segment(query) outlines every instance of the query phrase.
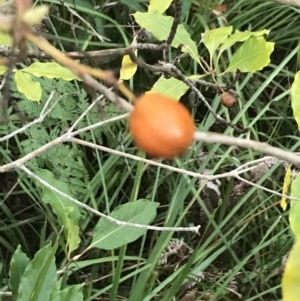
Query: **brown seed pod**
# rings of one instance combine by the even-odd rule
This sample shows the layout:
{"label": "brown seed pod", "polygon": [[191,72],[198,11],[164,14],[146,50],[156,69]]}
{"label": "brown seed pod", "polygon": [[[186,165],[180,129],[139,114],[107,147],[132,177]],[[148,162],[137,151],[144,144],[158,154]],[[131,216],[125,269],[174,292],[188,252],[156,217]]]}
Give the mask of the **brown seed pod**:
{"label": "brown seed pod", "polygon": [[229,108],[234,107],[232,106],[236,103],[237,99],[235,95],[233,93],[229,92],[223,92],[221,96],[221,100],[222,104],[226,107]]}

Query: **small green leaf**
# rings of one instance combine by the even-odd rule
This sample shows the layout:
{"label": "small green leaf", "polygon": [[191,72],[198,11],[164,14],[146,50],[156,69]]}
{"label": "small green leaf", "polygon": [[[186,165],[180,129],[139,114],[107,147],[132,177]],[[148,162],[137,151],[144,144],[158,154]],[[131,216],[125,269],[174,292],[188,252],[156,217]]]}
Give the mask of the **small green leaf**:
{"label": "small green leaf", "polygon": [[216,50],[228,37],[231,34],[233,27],[231,26],[227,27],[223,27],[215,29],[210,30],[203,33],[202,34],[203,43],[209,51],[210,56],[211,60]]}
{"label": "small green leaf", "polygon": [[9,273],[10,277],[10,283],[12,291],[12,294],[15,299],[17,299],[20,282],[23,275],[28,264],[29,264],[30,260],[25,253],[21,251],[21,246],[19,245],[13,255],[10,264],[10,269]]}
{"label": "small green leaf", "polygon": [[[69,258],[72,251],[78,248],[80,242],[79,231],[79,225],[78,227],[80,216],[81,216],[79,208],[73,203],[69,200],[58,194],[54,192],[50,189],[39,183],[37,185],[43,188],[42,198],[43,202],[51,204],[52,209],[57,216],[59,221],[60,225],[64,227],[64,231],[67,242],[68,248],[68,254]],[[38,177],[39,177],[52,186],[64,193],[71,196],[71,192],[69,186],[65,183],[60,180],[57,180],[51,172],[47,170],[40,169],[36,173]]]}
{"label": "small green leaf", "polygon": [[[291,200],[291,206],[289,212],[289,217],[290,225],[295,237],[295,242],[293,247],[289,255],[286,265],[282,281],[283,301],[298,301],[300,294],[300,285],[299,287],[300,279],[300,223],[299,224],[300,216],[300,202],[296,200]],[[300,172],[292,183],[291,188],[291,197],[295,197],[300,198]]]}
{"label": "small green leaf", "polygon": [[189,87],[183,82],[174,78],[167,79],[165,78],[160,78],[154,85],[150,91],[151,92],[156,92],[170,97],[174,99],[179,100],[181,97],[183,95],[188,91]]}
{"label": "small green leaf", "polygon": [[247,40],[244,43],[237,51],[234,55],[231,61],[229,66],[225,72],[235,72],[238,68],[242,72],[255,72],[260,70],[267,66],[270,62],[270,56],[274,49],[274,43],[265,41],[264,37],[252,37]]}
{"label": "small green leaf", "polygon": [[17,301],[43,301],[48,300],[52,291],[55,286],[57,280],[55,262],[55,254],[57,247],[57,243],[52,248],[50,243],[42,249],[37,252],[34,258],[28,265],[21,279],[18,294]]}
{"label": "small green leaf", "polygon": [[173,0],[150,0],[150,2],[148,8],[148,12],[153,12],[155,11],[161,14],[163,14],[169,7]]}
{"label": "small green leaf", "polygon": [[300,71],[298,71],[295,76],[295,78],[291,88],[291,103],[293,111],[293,114],[298,126],[298,130],[300,130]]}
{"label": "small green leaf", "polygon": [[3,45],[12,46],[12,39],[11,35],[1,32],[0,33],[0,45]]}
{"label": "small green leaf", "polygon": [[[138,12],[133,15],[137,23],[144,28],[153,34],[155,38],[161,41],[167,39],[169,35],[174,18],[169,16],[164,16],[157,12],[152,12],[142,13]],[[171,45],[176,48],[180,45],[183,45],[182,51],[191,55],[191,57],[199,63],[200,61],[198,55],[198,50],[196,45],[194,41],[193,41],[183,25],[180,24],[177,29],[175,37]]]}
{"label": "small green leaf", "polygon": [[15,79],[17,87],[20,93],[23,93],[27,99],[38,102],[40,102],[42,95],[42,91],[40,83],[33,80],[30,75],[21,71],[16,71],[15,74]]}
{"label": "small green leaf", "polygon": [[36,62],[32,64],[28,67],[21,70],[24,72],[30,73],[37,77],[45,77],[53,79],[54,78],[61,78],[65,80],[66,81],[70,81],[75,79],[80,80],[73,72],[55,62],[48,62],[46,63]]}
{"label": "small green leaf", "polygon": [[83,295],[82,291],[84,284],[76,284],[78,285],[73,285],[66,288],[59,292],[55,291],[55,294],[52,294],[49,300],[50,301],[82,301],[83,299]]}
{"label": "small green leaf", "polygon": [[2,75],[6,72],[7,68],[6,66],[2,65],[0,65],[0,75]]}
{"label": "small green leaf", "polygon": [[[289,213],[289,219],[291,228],[294,234],[299,241],[300,239],[300,222],[299,224],[300,218],[300,202],[296,200],[291,200],[290,208]],[[291,185],[291,192],[290,196],[293,197],[300,198],[300,173],[299,173],[294,180]],[[300,271],[300,265],[299,267],[299,273]]]}
{"label": "small green leaf", "polygon": [[[93,240],[89,248],[95,247],[100,248],[107,250],[111,250],[122,246],[132,242],[139,238],[141,236],[146,233],[147,229],[143,229],[114,224],[106,219],[101,218],[96,226],[95,230],[93,234]],[[121,221],[141,224],[145,225],[149,225],[154,219],[156,215],[156,210],[159,204],[145,199],[143,199],[125,204],[118,207],[112,212],[110,216]]]}
{"label": "small green leaf", "polygon": [[258,37],[262,36],[269,33],[269,31],[268,30],[254,31],[256,32],[247,31],[241,32],[238,30],[236,30],[234,34],[230,35],[224,42],[221,46],[220,49],[220,53],[229,48],[236,43],[245,41],[251,37],[251,36]]}

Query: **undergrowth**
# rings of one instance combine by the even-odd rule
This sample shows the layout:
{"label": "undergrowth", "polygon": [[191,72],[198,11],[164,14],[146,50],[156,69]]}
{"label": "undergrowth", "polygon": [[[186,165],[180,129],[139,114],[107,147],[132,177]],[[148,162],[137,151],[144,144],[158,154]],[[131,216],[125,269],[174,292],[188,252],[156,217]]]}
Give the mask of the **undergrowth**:
{"label": "undergrowth", "polygon": [[[269,301],[281,299],[281,279],[284,259],[293,244],[287,217],[278,205],[279,197],[254,186],[244,188],[237,193],[239,181],[230,178],[221,180],[218,186],[220,196],[204,191],[206,186],[194,178],[152,166],[143,166],[133,160],[74,144],[60,144],[30,161],[27,165],[34,171],[43,168],[50,170],[57,179],[70,185],[73,196],[101,212],[110,213],[116,207],[129,201],[133,195],[161,203],[154,224],[172,226],[201,224],[201,235],[150,231],[141,238],[120,250],[110,251],[91,249],[80,261],[70,264],[68,276],[62,279],[63,285],[84,283],[84,300],[136,300],[137,296],[144,296],[144,300],[182,300],[218,300]],[[242,75],[234,87],[239,96],[237,108],[230,110],[220,105],[220,96],[206,86],[199,87],[215,111],[227,119],[250,128],[249,137],[291,151],[297,151],[300,145],[287,91],[296,71],[299,19],[299,10],[271,2],[238,0],[226,2],[227,8],[222,18],[211,14],[217,1],[191,1],[184,1],[181,19],[193,39],[199,42],[200,55],[206,56],[200,42],[202,33],[208,28],[230,25],[239,30],[271,30],[268,40],[275,42],[275,49],[270,66],[257,73]],[[9,285],[9,262],[18,244],[30,258],[50,241],[54,241],[61,230],[57,218],[46,205],[40,202],[41,192],[34,182],[21,172],[10,172],[0,175],[0,255],[1,261],[0,271],[1,291],[5,291]],[[43,123],[32,127],[9,141],[0,144],[0,165],[7,163],[44,145],[64,133],[91,103],[92,96],[87,94],[80,83],[39,79],[43,87],[42,105],[22,98],[12,82],[11,91],[16,106],[11,105],[8,110],[8,124],[0,126],[0,136],[8,134],[23,124],[37,118],[50,92],[54,90],[59,101]],[[139,29],[129,15],[137,10],[144,11],[147,1],[87,1],[65,1],[106,39],[102,42],[90,37],[90,31],[80,21],[74,32],[66,21],[77,24],[66,8],[57,1],[36,1],[51,5],[46,36],[53,40],[54,46],[66,51],[107,49],[126,46],[132,41],[133,33]],[[198,141],[182,158],[166,163],[188,170],[203,173],[205,169],[220,173],[231,170],[242,164],[261,157],[258,152],[217,145],[207,145]],[[82,134],[81,139],[131,154],[138,154],[129,136],[126,121],[122,120]],[[198,130],[231,133],[232,129],[219,125],[198,99],[192,104],[188,92],[183,101],[194,114]],[[104,100],[100,101],[79,124],[79,128],[119,115],[123,111]],[[279,162],[265,170],[255,183],[280,193],[285,170]],[[78,253],[87,247],[92,239],[90,234],[98,221],[91,213],[83,212],[80,231],[82,241]],[[159,76],[140,70],[129,85],[138,94],[150,88]],[[93,65],[118,72],[121,62],[120,57],[89,62]],[[149,63],[164,59],[171,62],[175,54],[171,49],[165,57],[145,51],[140,53]],[[59,238],[56,264],[58,269],[66,266],[65,242]],[[181,71],[186,75],[199,73],[198,67],[187,58],[180,62]],[[166,257],[167,247],[174,252]],[[229,52],[223,63],[231,59]]]}

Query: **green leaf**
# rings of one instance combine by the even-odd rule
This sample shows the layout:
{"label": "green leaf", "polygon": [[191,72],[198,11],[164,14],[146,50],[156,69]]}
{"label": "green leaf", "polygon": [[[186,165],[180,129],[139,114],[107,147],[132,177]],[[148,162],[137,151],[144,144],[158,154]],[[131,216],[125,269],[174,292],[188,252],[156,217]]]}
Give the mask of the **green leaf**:
{"label": "green leaf", "polygon": [[22,277],[28,264],[29,264],[30,260],[24,252],[22,252],[21,247],[19,244],[18,246],[12,257],[10,264],[10,269],[9,273],[10,279],[10,285],[12,290],[12,294],[15,299],[17,298],[18,294],[19,285]]}
{"label": "green leaf", "polygon": [[163,0],[165,1],[159,0],[150,0],[150,2],[148,8],[148,12],[153,12],[155,11],[161,14],[165,12],[169,7],[173,0]]}
{"label": "green leaf", "polygon": [[174,99],[179,100],[181,96],[185,94],[188,91],[189,87],[183,82],[174,78],[167,79],[165,78],[160,78],[154,85],[150,91],[152,92],[156,92],[170,97]]}
{"label": "green leaf", "polygon": [[84,284],[79,284],[77,285],[73,285],[64,289],[63,290],[59,292],[55,291],[55,294],[52,294],[49,300],[50,301],[82,301],[83,299],[83,295],[82,291]]}
{"label": "green leaf", "polygon": [[264,37],[252,37],[245,41],[245,42],[237,51],[234,55],[231,61],[229,66],[225,72],[235,72],[238,68],[242,72],[255,72],[260,70],[267,66],[270,62],[270,56],[274,49],[274,43],[265,41]]}
{"label": "green leaf", "polygon": [[[169,35],[174,18],[169,16],[164,16],[157,12],[152,12],[142,13],[138,12],[133,15],[137,23],[144,28],[153,34],[155,38],[161,41],[167,39]],[[198,55],[198,50],[196,45],[182,24],[180,24],[177,29],[175,37],[171,45],[176,48],[180,45],[183,45],[182,51],[191,55],[191,57],[199,63],[200,61]]]}
{"label": "green leaf", "polygon": [[36,62],[32,64],[28,67],[21,70],[24,72],[30,73],[37,77],[45,77],[53,79],[54,78],[61,78],[65,80],[66,81],[70,81],[75,79],[80,80],[75,74],[68,69],[62,66],[55,62],[42,63],[40,62]]}
{"label": "green leaf", "polygon": [[283,301],[299,301],[300,291],[300,255],[299,257],[300,251],[300,241],[296,239],[296,241],[291,250],[288,257],[285,268],[282,281],[282,287]]}
{"label": "green leaf", "polygon": [[[286,265],[282,281],[283,301],[298,301],[300,294],[300,285],[299,287],[300,279],[300,223],[299,224],[300,216],[300,202],[296,200],[291,200],[291,205],[289,213],[289,219],[291,228],[295,236],[295,243],[289,255]],[[292,183],[291,188],[291,197],[295,197],[300,198],[300,172]]]}
{"label": "green leaf", "polygon": [[248,31],[241,32],[238,30],[236,30],[234,34],[230,35],[224,42],[221,46],[220,49],[220,53],[229,48],[236,43],[245,41],[251,37],[251,36],[258,37],[262,36],[269,33],[269,31],[268,30],[264,30],[252,32]]}
{"label": "green leaf", "polygon": [[[139,238],[141,236],[146,233],[147,229],[143,229],[114,224],[106,219],[101,218],[96,226],[95,230],[93,234],[93,240],[89,248],[95,247],[100,248],[107,250],[111,250],[122,246],[132,242]],[[125,204],[118,207],[112,212],[110,216],[121,221],[141,224],[145,225],[149,225],[154,219],[156,215],[156,210],[159,204],[145,199],[143,199]]]}
{"label": "green leaf", "polygon": [[[297,239],[300,239],[300,222],[299,224],[300,218],[300,202],[295,200],[291,200],[289,214],[289,219],[291,228],[293,232]],[[293,197],[300,198],[300,173],[299,173],[294,180],[291,185],[291,192],[290,196]],[[299,273],[300,271],[300,266],[299,268]]]}
{"label": "green leaf", "polygon": [[48,300],[52,290],[55,286],[57,280],[55,262],[55,254],[57,247],[56,243],[52,248],[50,243],[42,249],[37,252],[33,260],[28,264],[21,280],[19,288],[17,301],[43,301]]}
{"label": "green leaf", "polygon": [[42,91],[40,83],[33,80],[32,79],[30,75],[21,71],[16,71],[15,75],[15,79],[17,87],[20,93],[23,93],[27,99],[35,101],[40,102],[42,95]]}
{"label": "green leaf", "polygon": [[291,88],[291,103],[293,111],[293,114],[298,126],[299,131],[300,129],[300,71],[298,71],[295,76],[295,78]]}
{"label": "green leaf", "polygon": [[0,33],[0,45],[3,45],[12,46],[12,39],[11,35],[1,32]]}
{"label": "green leaf", "polygon": [[[40,183],[37,184],[43,189],[42,198],[43,202],[51,204],[52,209],[57,216],[59,221],[60,225],[64,227],[64,231],[68,247],[68,255],[69,259],[72,251],[78,248],[80,242],[79,231],[79,226],[78,226],[81,214],[79,209],[76,205],[66,198],[54,192]],[[56,179],[50,171],[40,169],[36,174],[42,179],[50,185],[56,188],[62,192],[66,194],[71,196],[71,192],[69,186],[65,183],[60,180]]]}
{"label": "green leaf", "polygon": [[0,65],[0,75],[2,75],[6,72],[7,68],[6,66],[2,65]]}
{"label": "green leaf", "polygon": [[223,27],[206,31],[207,32],[201,34],[203,42],[209,52],[211,60],[216,50],[228,37],[231,34],[233,27],[231,26],[227,27]]}

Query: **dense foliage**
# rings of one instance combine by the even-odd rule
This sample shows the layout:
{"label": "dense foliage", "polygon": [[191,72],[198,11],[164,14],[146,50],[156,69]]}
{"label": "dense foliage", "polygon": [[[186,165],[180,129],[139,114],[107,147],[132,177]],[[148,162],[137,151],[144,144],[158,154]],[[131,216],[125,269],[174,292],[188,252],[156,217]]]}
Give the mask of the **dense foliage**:
{"label": "dense foliage", "polygon": [[[200,236],[190,232],[171,232],[143,231],[139,239],[119,248],[117,240],[112,247],[104,243],[98,248],[86,248],[96,243],[91,234],[100,218],[84,210],[80,211],[80,246],[72,255],[83,253],[79,260],[68,265],[68,251],[57,212],[53,212],[48,202],[42,202],[46,193],[36,181],[19,170],[0,174],[0,231],[1,291],[11,291],[9,272],[12,257],[20,244],[26,262],[44,247],[36,261],[47,255],[54,261],[49,243],[55,241],[57,271],[67,270],[61,278],[61,289],[73,284],[84,284],[83,292],[84,300],[171,300],[175,295],[180,300],[262,300],[281,300],[281,281],[285,258],[294,243],[288,220],[288,212],[283,212],[279,205],[280,197],[271,192],[281,192],[286,166],[277,160],[265,160],[255,168],[242,176],[258,185],[252,186],[233,178],[225,178],[208,183],[189,176],[74,143],[59,144],[29,161],[27,167],[57,184],[64,183],[73,197],[101,212],[118,214],[119,206],[138,199],[142,206],[150,206],[148,216],[142,219],[155,225],[176,226],[201,225]],[[241,31],[271,30],[267,40],[276,43],[269,66],[255,73],[243,73],[236,79],[230,74],[217,79],[220,85],[233,82],[233,89],[238,96],[236,104],[230,109],[222,105],[216,89],[206,85],[198,87],[214,110],[224,118],[250,130],[241,136],[268,143],[286,150],[297,151],[300,145],[297,126],[292,113],[289,90],[297,68],[298,29],[300,25],[299,9],[267,1],[231,0],[221,5],[216,1],[183,0],[181,22],[194,41],[198,41],[198,52],[204,60],[208,60],[208,54],[201,42],[201,34],[208,29],[230,26]],[[49,18],[43,22],[42,33],[54,46],[63,51],[92,51],[125,47],[133,41],[134,34],[140,29],[131,14],[147,11],[148,0],[120,1],[66,0],[67,7],[57,0],[41,1],[37,3],[50,5]],[[91,91],[81,82],[36,77],[43,90],[41,103],[28,100],[19,90],[14,79],[10,84],[11,100],[7,112],[7,122],[0,125],[0,137],[6,135],[38,117],[50,93],[54,90],[56,104],[42,123],[33,126],[8,141],[0,142],[0,165],[4,165],[41,147],[66,132],[99,94]],[[165,162],[169,165],[200,173],[221,174],[253,160],[262,158],[263,154],[246,149],[195,142],[183,157]],[[132,143],[125,118],[78,135],[78,138],[129,154],[142,155]],[[193,114],[198,130],[238,135],[228,126],[218,122],[190,89],[181,99]],[[78,129],[122,114],[124,111],[103,98],[78,124]],[[130,88],[138,95],[150,89],[161,75],[139,68],[134,77],[127,82]],[[82,63],[119,73],[123,57],[115,55],[82,59]],[[138,50],[139,55],[149,64],[156,64],[160,61],[173,62],[178,50],[171,48],[167,51]],[[186,75],[201,74],[201,69],[188,57],[183,57],[176,66]],[[140,43],[158,43],[147,31],[139,36]],[[48,61],[34,56],[15,66],[20,70],[35,61]],[[229,50],[218,63],[222,71],[233,56]],[[70,8],[90,24],[104,40],[99,40],[87,25],[73,13]],[[165,14],[172,16],[175,10],[172,5]],[[157,209],[157,214],[153,222],[151,213]],[[50,171],[53,176],[45,175],[44,170]],[[271,189],[264,192],[259,185]],[[103,221],[102,229],[110,228]]]}

